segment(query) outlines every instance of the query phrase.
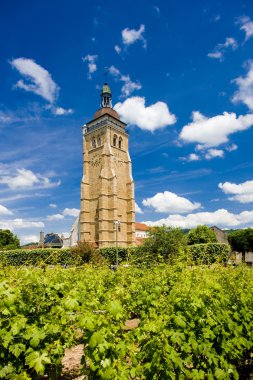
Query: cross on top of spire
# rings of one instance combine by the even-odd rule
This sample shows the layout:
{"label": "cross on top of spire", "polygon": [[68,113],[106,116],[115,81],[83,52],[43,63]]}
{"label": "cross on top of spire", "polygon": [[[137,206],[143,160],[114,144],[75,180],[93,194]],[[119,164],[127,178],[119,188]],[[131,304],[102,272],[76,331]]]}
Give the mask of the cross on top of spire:
{"label": "cross on top of spire", "polygon": [[108,71],[108,67],[105,67],[104,75],[105,83],[107,83],[107,77]]}

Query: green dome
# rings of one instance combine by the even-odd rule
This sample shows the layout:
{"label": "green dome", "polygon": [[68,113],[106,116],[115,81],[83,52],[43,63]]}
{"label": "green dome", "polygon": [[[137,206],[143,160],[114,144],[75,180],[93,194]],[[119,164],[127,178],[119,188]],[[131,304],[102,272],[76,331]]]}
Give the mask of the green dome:
{"label": "green dome", "polygon": [[101,94],[108,93],[106,94],[111,94],[111,92],[110,88],[107,83],[105,83],[102,88],[102,90]]}

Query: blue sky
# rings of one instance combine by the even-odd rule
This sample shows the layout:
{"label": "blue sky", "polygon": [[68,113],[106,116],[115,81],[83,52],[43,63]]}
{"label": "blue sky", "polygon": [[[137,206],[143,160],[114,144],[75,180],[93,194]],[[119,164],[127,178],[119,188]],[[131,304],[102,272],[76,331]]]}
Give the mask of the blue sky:
{"label": "blue sky", "polygon": [[41,229],[47,232],[67,233],[78,213],[82,172],[82,147],[81,126],[92,118],[99,105],[100,89],[104,81],[104,69],[108,68],[107,78],[113,93],[113,105],[128,126],[137,207],[136,220],[156,224],[175,225],[186,228],[205,223],[226,228],[253,227],[253,167],[252,152],[253,130],[253,4],[251,0],[240,1],[135,1],[121,2],[40,0],[8,1],[2,0],[0,6],[0,79],[1,83],[0,100],[0,228],[10,228],[25,242],[37,240]]}

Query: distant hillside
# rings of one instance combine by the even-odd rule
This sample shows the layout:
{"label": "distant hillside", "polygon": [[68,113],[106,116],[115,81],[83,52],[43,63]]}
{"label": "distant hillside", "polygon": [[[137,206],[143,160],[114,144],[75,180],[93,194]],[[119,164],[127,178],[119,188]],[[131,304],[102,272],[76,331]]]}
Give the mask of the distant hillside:
{"label": "distant hillside", "polygon": [[[233,232],[238,230],[242,230],[240,229],[231,229],[225,230],[227,229],[220,229],[222,230],[228,234],[228,235]],[[192,229],[181,229],[181,231],[185,234],[186,234]]]}
{"label": "distant hillside", "polygon": [[28,243],[21,246],[21,248],[29,248],[27,249],[31,248],[38,247],[38,242],[30,242],[32,243]]}

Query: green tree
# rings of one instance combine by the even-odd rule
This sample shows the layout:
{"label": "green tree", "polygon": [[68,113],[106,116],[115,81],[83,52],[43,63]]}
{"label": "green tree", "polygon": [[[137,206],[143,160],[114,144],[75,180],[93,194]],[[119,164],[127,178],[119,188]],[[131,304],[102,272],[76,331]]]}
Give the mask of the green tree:
{"label": "green tree", "polygon": [[251,228],[246,228],[248,229],[241,230],[237,230],[232,232],[228,235],[228,239],[233,251],[240,252],[242,253],[242,261],[245,261],[245,253],[248,252],[252,252],[253,250],[253,229]]}
{"label": "green tree", "polygon": [[198,244],[207,243],[213,243],[217,242],[217,238],[213,230],[208,227],[204,225],[200,225],[195,228],[189,231],[189,232],[187,235],[187,241],[188,245]]}
{"label": "green tree", "polygon": [[15,235],[9,230],[8,229],[4,230],[0,229],[0,250],[8,250],[20,248],[20,242],[17,236]]}
{"label": "green tree", "polygon": [[77,259],[78,259],[81,264],[87,263],[100,264],[104,264],[106,263],[106,259],[99,253],[99,251],[94,248],[90,243],[86,242],[78,242],[77,245],[71,248],[71,254]]}
{"label": "green tree", "polygon": [[156,261],[163,260],[168,262],[172,262],[181,254],[185,252],[186,246],[186,241],[185,236],[179,228],[168,227],[164,225],[165,226],[151,228],[149,234],[149,238],[145,239],[144,243],[141,248],[141,250],[149,261]]}

